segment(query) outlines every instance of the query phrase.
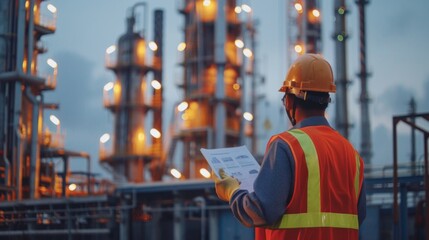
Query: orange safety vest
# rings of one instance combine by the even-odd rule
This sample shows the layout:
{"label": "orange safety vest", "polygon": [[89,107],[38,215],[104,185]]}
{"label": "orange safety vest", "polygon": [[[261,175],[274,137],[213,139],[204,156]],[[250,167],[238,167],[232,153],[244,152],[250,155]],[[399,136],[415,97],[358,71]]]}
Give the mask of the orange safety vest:
{"label": "orange safety vest", "polygon": [[293,193],[290,201],[287,205],[283,216],[274,226],[255,228],[255,240],[282,240],[291,239],[295,240],[320,239],[334,240],[339,239],[358,240],[359,223],[358,218],[358,201],[363,179],[363,162],[359,155],[350,143],[337,132],[328,126],[310,126],[291,130],[272,137],[269,142],[268,147],[275,139],[280,138],[289,145],[295,161],[295,172]]}

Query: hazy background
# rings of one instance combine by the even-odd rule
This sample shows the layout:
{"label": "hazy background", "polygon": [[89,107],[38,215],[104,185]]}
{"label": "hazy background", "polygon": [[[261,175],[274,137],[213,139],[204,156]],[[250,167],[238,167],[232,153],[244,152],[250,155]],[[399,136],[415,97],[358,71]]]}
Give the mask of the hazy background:
{"label": "hazy background", "polygon": [[[56,91],[46,94],[46,101],[60,103],[59,111],[48,111],[45,115],[45,126],[54,131],[56,127],[46,119],[52,113],[60,118],[62,131],[66,133],[65,145],[67,149],[87,152],[92,156],[93,171],[108,176],[98,164],[99,137],[106,132],[112,133],[113,119],[110,112],[103,107],[102,96],[102,88],[106,83],[115,79],[114,73],[104,67],[105,48],[117,43],[118,38],[124,33],[127,10],[139,1],[131,0],[78,0],[68,1],[53,0],[47,1],[58,8],[57,33],[42,38],[49,50],[41,59],[52,58],[59,63],[58,83]],[[427,25],[427,12],[429,1],[423,0],[373,0],[367,6],[367,58],[368,68],[372,75],[368,80],[368,90],[371,97],[370,114],[374,155],[371,161],[377,165],[392,164],[392,116],[408,113],[408,104],[412,96],[417,100],[417,112],[429,112],[429,63],[427,56],[429,52],[429,29]],[[250,5],[253,10],[253,18],[258,19],[256,59],[259,73],[266,77],[266,84],[258,87],[258,94],[265,94],[269,103],[256,114],[263,120],[269,117],[273,127],[270,131],[260,130],[261,138],[258,149],[262,153],[269,135],[286,130],[288,125],[280,106],[281,93],[276,92],[283,80],[289,65],[286,61],[286,1],[281,0],[251,1],[238,1]],[[146,2],[149,8],[147,40],[152,40],[152,22],[154,9],[164,9],[164,116],[169,120],[173,103],[182,98],[181,91],[174,85],[178,78],[177,44],[183,40],[183,18],[177,10],[180,0],[151,0]],[[348,77],[352,82],[349,88],[349,119],[354,126],[350,138],[356,148],[360,148],[360,116],[358,100],[360,89],[359,80],[356,75],[359,71],[359,51],[358,47],[359,29],[356,3],[346,0],[350,14],[347,15],[348,38]],[[321,11],[323,24],[323,53],[335,69],[334,58],[334,42],[332,38],[334,22],[334,1],[323,0]],[[400,161],[405,162],[410,158],[410,140],[409,127],[400,127]],[[422,155],[421,135],[417,133],[418,141],[417,159]],[[84,169],[83,161],[75,161],[81,163],[72,165],[73,170]],[[333,124],[334,104],[329,109],[331,123]],[[167,120],[163,127],[167,127]]]}

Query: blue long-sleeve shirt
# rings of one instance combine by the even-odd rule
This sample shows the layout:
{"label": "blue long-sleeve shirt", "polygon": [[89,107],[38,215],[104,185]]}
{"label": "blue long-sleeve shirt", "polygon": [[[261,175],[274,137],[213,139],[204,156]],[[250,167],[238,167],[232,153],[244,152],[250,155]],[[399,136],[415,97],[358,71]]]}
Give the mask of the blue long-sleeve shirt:
{"label": "blue long-sleeve shirt", "polygon": [[[292,196],[294,184],[295,162],[288,144],[282,140],[278,139],[273,141],[265,155],[262,163],[260,171],[254,183],[254,192],[249,192],[246,190],[239,190],[235,192],[230,200],[230,207],[235,217],[243,224],[248,227],[259,226],[267,226],[272,225],[279,220],[284,213],[285,207],[289,202]],[[366,215],[366,201],[365,184],[363,182],[358,201],[358,214],[359,224],[362,223]],[[293,129],[311,126],[317,126],[322,125],[329,126],[328,121],[323,117],[312,117],[304,120],[296,124]]]}

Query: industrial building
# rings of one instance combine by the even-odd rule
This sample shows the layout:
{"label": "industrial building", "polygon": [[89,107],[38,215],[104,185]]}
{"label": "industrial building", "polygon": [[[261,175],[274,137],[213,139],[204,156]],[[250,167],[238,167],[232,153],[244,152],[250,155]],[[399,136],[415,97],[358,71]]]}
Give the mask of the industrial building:
{"label": "industrial building", "polygon": [[[57,110],[59,104],[44,102],[44,95],[55,90],[58,64],[54,59],[49,58],[47,62],[39,62],[38,56],[47,52],[42,39],[56,32],[56,7],[44,0],[2,0],[0,4],[0,137],[0,239],[45,239],[49,238],[130,240],[135,239],[201,239],[220,240],[253,238],[253,230],[242,226],[232,215],[227,204],[217,199],[209,167],[200,152],[199,148],[217,148],[247,145],[257,160],[262,160],[257,148],[259,126],[257,86],[263,81],[257,67],[257,26],[251,14],[252,7],[237,0],[179,0],[176,12],[184,19],[183,40],[178,46],[181,74],[177,89],[182,92],[183,98],[175,104],[173,109],[166,109],[163,103],[168,96],[163,95],[165,40],[165,12],[161,9],[153,10],[153,19],[148,19],[149,0],[128,7],[125,32],[117,38],[117,43],[106,49],[105,63],[106,70],[114,74],[115,80],[106,84],[103,90],[103,105],[113,118],[113,133],[100,137],[99,162],[112,175],[112,180],[101,179],[91,172],[91,157],[88,153],[65,148],[59,120],[54,114],[48,117],[58,127],[55,133],[44,127],[44,109]],[[429,198],[428,147],[429,132],[420,122],[429,120],[429,113],[416,113],[411,101],[409,114],[393,117],[394,151],[393,167],[380,169],[371,168],[372,150],[367,82],[369,75],[366,64],[365,10],[369,2],[365,0],[357,0],[356,5],[359,12],[361,137],[360,153],[367,163],[366,180],[368,199],[367,219],[361,230],[361,239],[408,239],[419,231],[429,239],[429,208],[425,207]],[[322,53],[322,28],[320,0],[287,0],[287,50],[288,62],[303,53]],[[335,31],[332,35],[335,43],[335,70],[337,93],[335,108],[335,127],[347,139],[351,125],[348,119],[347,38],[346,19],[349,7],[344,0],[334,0]],[[412,133],[411,145],[415,147],[415,132],[423,133],[424,162],[413,160],[409,166],[398,165],[397,126],[400,122],[409,126]],[[72,171],[69,161],[82,161],[87,171]],[[50,73],[38,72],[41,64],[49,65]],[[170,120],[164,117],[167,111],[172,112]],[[136,25],[136,18],[143,19],[143,24]],[[153,33],[153,39],[148,39],[149,31]]]}

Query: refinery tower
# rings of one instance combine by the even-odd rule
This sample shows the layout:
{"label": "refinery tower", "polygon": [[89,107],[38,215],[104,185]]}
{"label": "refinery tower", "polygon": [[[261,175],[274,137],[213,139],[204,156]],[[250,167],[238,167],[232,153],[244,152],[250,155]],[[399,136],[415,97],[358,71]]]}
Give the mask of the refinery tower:
{"label": "refinery tower", "polygon": [[[164,173],[180,179],[210,178],[210,171],[206,162],[200,152],[200,148],[229,147],[247,143],[256,144],[256,138],[254,126],[252,122],[255,109],[249,108],[255,100],[251,98],[245,98],[245,80],[254,81],[254,32],[250,6],[238,7],[236,1],[227,1],[180,1],[178,9],[184,18],[184,41],[179,44],[178,49],[180,58],[178,63],[183,71],[178,86],[183,92],[183,99],[175,104],[171,120],[164,133],[162,116],[163,104],[162,53],[163,49],[162,38],[162,10],[154,11],[154,40],[149,42],[146,35],[147,15],[146,6],[143,2],[133,6],[128,16],[126,33],[120,37],[117,44],[108,48],[106,52],[106,66],[115,73],[116,80],[107,84],[104,89],[104,105],[114,115],[114,133],[111,141],[109,135],[103,135],[100,141],[100,162],[114,174],[116,182],[133,182],[162,181]],[[136,29],[136,12],[140,13],[143,29]],[[245,21],[240,20],[239,10],[247,14]]]}
{"label": "refinery tower", "polygon": [[[139,183],[148,180],[158,181],[162,179],[164,154],[163,156],[162,111],[162,51],[163,13],[161,9],[154,12],[154,41],[149,41],[145,38],[147,22],[147,8],[145,3],[138,3],[133,6],[127,19],[126,31],[119,39],[117,44],[108,48],[106,52],[106,66],[115,73],[116,80],[105,85],[104,90],[104,106],[111,111],[114,117],[114,130],[112,142],[108,147],[110,135],[103,135],[100,139],[100,162],[107,167],[114,176],[116,182],[130,182]],[[135,29],[136,12],[141,9],[140,15],[143,22],[143,29]],[[152,52],[150,60],[148,52]]]}
{"label": "refinery tower", "polygon": [[[148,4],[139,2],[127,9],[126,28],[115,44],[106,49],[105,64],[115,79],[105,85],[103,91],[103,104],[112,116],[113,132],[100,137],[99,161],[112,175],[113,181],[99,179],[91,171],[91,158],[87,153],[65,149],[60,119],[44,112],[57,109],[59,104],[45,102],[45,93],[55,90],[59,64],[50,57],[43,39],[56,31],[57,8],[45,0],[0,0],[0,239],[59,239],[106,240],[157,239],[243,240],[255,238],[253,229],[244,227],[233,216],[228,205],[217,197],[209,168],[200,152],[200,148],[216,148],[246,145],[257,157],[258,119],[257,105],[260,99],[256,92],[260,77],[257,71],[256,27],[252,8],[242,0],[174,0],[178,12],[183,18],[183,40],[178,46],[178,66],[181,70],[175,79],[181,94],[173,109],[166,109],[164,88],[167,83],[164,78],[164,11],[157,9],[150,13]],[[410,239],[416,230],[408,227],[418,219],[422,220],[420,228],[429,237],[429,210],[428,131],[418,125],[429,118],[429,114],[417,114],[414,107],[411,115],[393,117],[394,164],[379,171],[366,172],[367,216],[371,221],[360,230],[364,239]],[[334,0],[334,12],[320,9],[320,0],[288,0],[286,9],[287,21],[287,55],[289,64],[301,53],[322,53],[322,16],[328,12],[335,15],[333,38],[335,42],[335,76],[337,88],[335,103],[336,127],[347,138],[350,126],[347,116],[347,41],[346,20],[349,9],[343,0]],[[368,1],[358,0],[360,32],[360,57],[362,141],[360,151],[370,162],[371,150],[367,81],[365,26],[365,7]],[[413,151],[412,169],[398,163],[396,126],[401,122],[411,126],[413,131],[424,133],[424,161],[416,161],[417,150]],[[86,171],[73,171],[69,165],[75,159],[83,159]],[[171,120],[164,117],[171,111]],[[42,61],[43,55],[47,55],[47,61]]]}

